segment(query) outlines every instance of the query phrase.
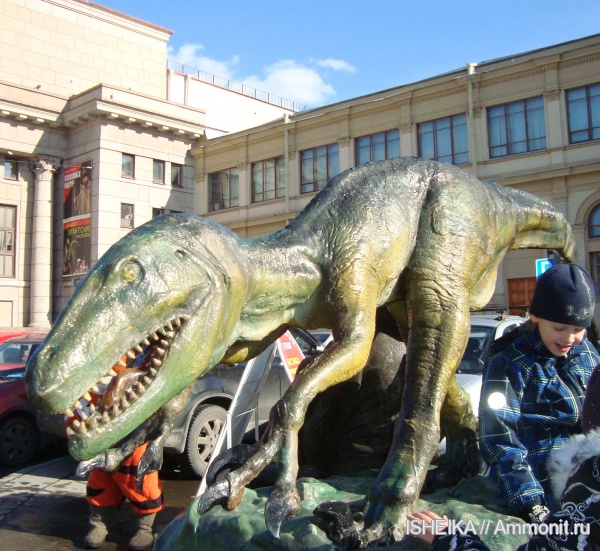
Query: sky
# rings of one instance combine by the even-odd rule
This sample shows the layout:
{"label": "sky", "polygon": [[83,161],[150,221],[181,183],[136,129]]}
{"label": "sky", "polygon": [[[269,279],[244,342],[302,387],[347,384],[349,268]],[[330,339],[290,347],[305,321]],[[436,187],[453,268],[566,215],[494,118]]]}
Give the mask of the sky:
{"label": "sky", "polygon": [[467,63],[488,61],[600,33],[600,0],[362,0],[301,0],[94,0],[100,4],[174,31],[168,43],[167,58],[193,68],[227,78],[311,107],[317,107],[410,83],[465,67]]}

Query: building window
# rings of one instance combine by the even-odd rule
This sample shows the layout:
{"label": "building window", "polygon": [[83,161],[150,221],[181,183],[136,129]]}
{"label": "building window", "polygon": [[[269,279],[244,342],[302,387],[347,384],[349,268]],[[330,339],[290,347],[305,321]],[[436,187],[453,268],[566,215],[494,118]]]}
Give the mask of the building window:
{"label": "building window", "polygon": [[286,192],[285,163],[284,157],[280,157],[272,159],[252,164],[252,203],[255,203],[277,198],[284,197]]}
{"label": "building window", "polygon": [[330,144],[301,152],[301,193],[309,193],[321,190],[330,179],[339,174],[339,148],[338,144]]}
{"label": "building window", "polygon": [[213,212],[219,210],[237,207],[239,206],[239,171],[237,168],[216,172],[209,175],[209,211]]}
{"label": "building window", "polygon": [[492,158],[546,149],[546,134],[543,96],[524,100],[488,108],[488,125],[490,158]]}
{"label": "building window", "polygon": [[135,156],[133,155],[122,153],[122,177],[131,178],[135,178]]}
{"label": "building window", "polygon": [[156,183],[164,184],[165,166],[164,161],[157,160],[153,160],[153,182]]}
{"label": "building window", "polygon": [[121,203],[121,227],[130,229],[134,228],[134,204]]}
{"label": "building window", "polygon": [[596,296],[600,296],[600,252],[592,252],[590,254],[591,276],[594,283],[595,292]]}
{"label": "building window", "polygon": [[182,165],[171,163],[171,185],[177,187],[183,187],[183,169]]}
{"label": "building window", "polygon": [[576,143],[593,140],[600,139],[600,84],[595,84],[575,89],[569,90],[566,93],[567,109],[568,113],[569,139],[570,143]]}
{"label": "building window", "polygon": [[355,144],[355,156],[357,165],[361,165],[368,162],[384,160],[394,158],[400,156],[400,137],[399,130],[394,130],[383,132],[357,138]]}
{"label": "building window", "polygon": [[14,159],[5,159],[4,164],[4,178],[7,179],[18,180],[18,161]]}
{"label": "building window", "polygon": [[163,208],[152,208],[152,218],[155,218],[159,216],[163,215],[167,213],[167,209]]}
{"label": "building window", "polygon": [[461,164],[469,162],[467,123],[466,114],[460,114],[418,124],[419,156],[425,159],[431,159],[452,164]]}
{"label": "building window", "polygon": [[590,238],[600,238],[600,203],[592,211],[589,217],[588,226],[589,224],[589,234],[588,234]]}
{"label": "building window", "polygon": [[16,223],[16,207],[12,206],[0,205],[0,277],[14,277],[15,271],[15,245]]}

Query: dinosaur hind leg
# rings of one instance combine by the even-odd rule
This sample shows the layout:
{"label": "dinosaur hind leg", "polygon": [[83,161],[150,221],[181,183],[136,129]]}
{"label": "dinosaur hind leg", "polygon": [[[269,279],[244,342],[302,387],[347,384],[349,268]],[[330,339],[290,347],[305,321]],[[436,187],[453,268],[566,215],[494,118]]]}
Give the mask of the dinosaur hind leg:
{"label": "dinosaur hind leg", "polygon": [[481,460],[477,444],[477,420],[474,414],[470,397],[458,383],[454,376],[449,383],[448,392],[441,409],[440,422],[442,436],[446,436],[446,452],[442,457],[438,467],[428,471],[426,480],[421,493],[430,493],[440,488],[454,486],[462,479],[476,476],[481,471]]}

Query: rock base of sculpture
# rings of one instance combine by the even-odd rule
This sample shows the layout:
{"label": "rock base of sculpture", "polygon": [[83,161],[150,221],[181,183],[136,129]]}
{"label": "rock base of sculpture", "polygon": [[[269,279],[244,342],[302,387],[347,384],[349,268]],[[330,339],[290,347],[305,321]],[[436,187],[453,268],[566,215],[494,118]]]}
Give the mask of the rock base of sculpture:
{"label": "rock base of sculpture", "polygon": [[[333,500],[350,502],[363,498],[377,475],[375,471],[354,477],[331,477],[326,479],[302,478],[298,480],[297,486],[302,502],[301,513],[283,523],[279,540],[275,538],[266,529],[263,510],[271,488],[246,489],[243,500],[235,511],[226,511],[219,507],[214,508],[201,517],[197,514],[197,499],[193,502],[187,510],[168,525],[157,539],[154,549],[160,551],[185,551],[196,550],[209,551],[242,550],[246,551],[271,550],[335,550],[335,546],[315,523],[314,509],[321,503]],[[469,520],[485,542],[495,551],[513,551],[529,537],[518,530],[527,527],[520,519],[512,516],[493,480],[488,477],[481,476],[463,481],[455,487],[435,492],[419,499],[419,510],[428,509],[452,519]],[[431,548],[413,537],[407,537],[402,542],[391,545],[387,549],[400,550],[425,550]],[[518,533],[507,534],[507,530]]]}

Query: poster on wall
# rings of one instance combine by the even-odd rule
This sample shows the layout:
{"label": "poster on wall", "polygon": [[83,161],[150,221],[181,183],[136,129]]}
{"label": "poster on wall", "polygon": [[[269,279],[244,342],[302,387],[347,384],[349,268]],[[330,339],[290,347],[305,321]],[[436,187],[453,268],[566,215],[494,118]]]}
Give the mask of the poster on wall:
{"label": "poster on wall", "polygon": [[89,271],[91,256],[91,197],[92,193],[91,186],[91,161],[83,163],[66,167],[63,174],[63,203],[64,207],[63,224],[63,264],[62,271],[63,277]]}

